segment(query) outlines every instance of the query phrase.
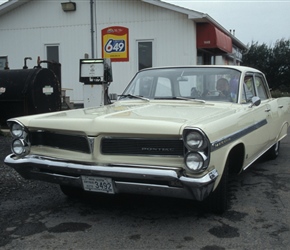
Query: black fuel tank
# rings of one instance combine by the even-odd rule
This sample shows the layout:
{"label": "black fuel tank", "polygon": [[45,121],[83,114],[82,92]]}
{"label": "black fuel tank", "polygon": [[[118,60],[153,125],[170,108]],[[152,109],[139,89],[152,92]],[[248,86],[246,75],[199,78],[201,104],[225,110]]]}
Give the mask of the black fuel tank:
{"label": "black fuel tank", "polygon": [[6,121],[7,119],[19,116],[57,111],[61,110],[61,85],[56,75],[52,70],[45,68],[36,68],[32,69],[0,70],[0,127],[7,127]]}

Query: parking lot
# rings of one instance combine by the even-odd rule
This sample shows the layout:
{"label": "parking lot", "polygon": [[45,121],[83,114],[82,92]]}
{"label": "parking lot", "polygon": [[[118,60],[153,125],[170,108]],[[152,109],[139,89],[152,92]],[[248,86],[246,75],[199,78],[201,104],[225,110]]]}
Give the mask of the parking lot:
{"label": "parking lot", "polygon": [[231,208],[221,216],[210,213],[197,203],[185,200],[171,199],[155,197],[128,196],[106,197],[92,196],[82,200],[75,200],[67,199],[61,192],[57,185],[34,181],[24,180],[11,169],[3,165],[4,158],[10,151],[9,147],[10,137],[0,136],[0,249],[189,249],[216,250],[227,249],[290,249],[290,170],[289,166],[290,154],[290,140],[289,136],[281,142],[280,156],[275,161],[259,161],[246,171],[238,176],[232,178],[230,182],[231,192]]}

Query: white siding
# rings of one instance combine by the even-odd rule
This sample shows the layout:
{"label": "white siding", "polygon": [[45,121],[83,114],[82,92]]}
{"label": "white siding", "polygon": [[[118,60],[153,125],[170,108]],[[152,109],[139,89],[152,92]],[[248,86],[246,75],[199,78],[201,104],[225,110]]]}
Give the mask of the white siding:
{"label": "white siding", "polygon": [[[59,45],[60,61],[62,68],[62,87],[72,89],[69,93],[73,102],[83,102],[83,85],[79,81],[79,59],[84,58],[85,52],[91,56],[90,1],[76,1],[78,9],[74,12],[63,12],[61,8],[61,1],[31,1],[0,17],[0,56],[8,56],[10,69],[18,69],[23,67],[23,57],[32,57],[34,61],[28,61],[28,68],[36,65],[37,56],[40,56],[41,60],[46,60],[45,45]],[[194,21],[188,19],[187,15],[151,5],[138,0],[127,1],[123,0],[107,0],[105,1],[95,1],[95,37],[96,51],[97,57],[101,57],[101,29],[111,26],[123,26],[129,28],[129,62],[113,62],[113,82],[110,87],[110,93],[116,93],[120,94],[137,70],[137,40],[153,40],[154,66],[161,66],[182,64],[187,65],[196,63],[196,33]]]}
{"label": "white siding", "polygon": [[[110,87],[110,92],[120,93],[124,88],[124,83],[127,83],[137,71],[137,41],[142,40],[153,40],[153,50],[154,56],[153,60],[154,66],[183,65],[196,64],[196,33],[194,21],[188,19],[186,15],[175,12],[158,7],[138,1],[120,1],[109,0],[105,1],[101,1],[97,3],[97,21],[99,34],[103,28],[115,25],[129,27],[129,42],[130,50],[129,54],[130,58],[129,62],[113,62],[113,73],[114,81]],[[98,55],[101,55],[101,37],[98,38]]]}
{"label": "white siding", "polygon": [[[62,12],[60,1],[31,1],[24,5],[1,17],[0,26],[0,56],[8,55],[9,65],[10,69],[18,69],[23,67],[23,61],[24,57],[32,57],[33,61],[28,61],[28,67],[34,67],[37,63],[37,57],[40,56],[41,60],[46,60],[46,55],[45,46],[50,44],[59,45],[59,55],[62,66],[62,87],[73,89],[70,93],[72,101],[83,102],[82,85],[79,81],[79,59],[84,57],[84,53],[90,53],[90,19],[86,13],[89,13],[89,1],[85,2],[81,1],[77,3],[77,12],[68,13]],[[44,63],[42,66],[47,67]]]}

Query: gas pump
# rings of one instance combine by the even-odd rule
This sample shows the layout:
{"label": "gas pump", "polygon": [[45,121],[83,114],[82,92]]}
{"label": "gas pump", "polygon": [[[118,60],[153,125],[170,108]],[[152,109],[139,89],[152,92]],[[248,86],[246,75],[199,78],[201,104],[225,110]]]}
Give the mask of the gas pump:
{"label": "gas pump", "polygon": [[80,76],[79,81],[84,83],[84,106],[86,107],[93,106],[97,106],[110,104],[110,100],[108,96],[108,89],[110,84],[113,80],[112,77],[112,73],[111,60],[106,58],[100,59],[80,59]]}

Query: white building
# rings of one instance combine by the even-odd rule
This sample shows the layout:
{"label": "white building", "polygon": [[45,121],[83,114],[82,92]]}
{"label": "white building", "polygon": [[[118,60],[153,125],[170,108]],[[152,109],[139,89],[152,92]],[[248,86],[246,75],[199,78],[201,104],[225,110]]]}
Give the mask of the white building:
{"label": "white building", "polygon": [[[130,80],[138,70],[144,67],[176,65],[211,64],[240,64],[242,51],[246,50],[246,46],[207,14],[202,13],[173,5],[157,0],[108,0],[104,1],[92,0],[77,0],[73,2],[38,0],[11,0],[0,6],[0,69],[4,68],[7,61],[10,69],[22,69],[25,57],[31,57],[33,61],[27,60],[27,66],[31,68],[37,65],[37,59],[51,61],[58,61],[61,65],[61,72],[62,88],[67,89],[67,93],[74,103],[83,103],[92,98],[89,94],[101,91],[92,86],[85,87],[79,81],[79,61],[83,58],[97,58],[112,57],[113,81],[108,92],[120,94]],[[66,11],[62,8],[72,5],[73,10]]]}

